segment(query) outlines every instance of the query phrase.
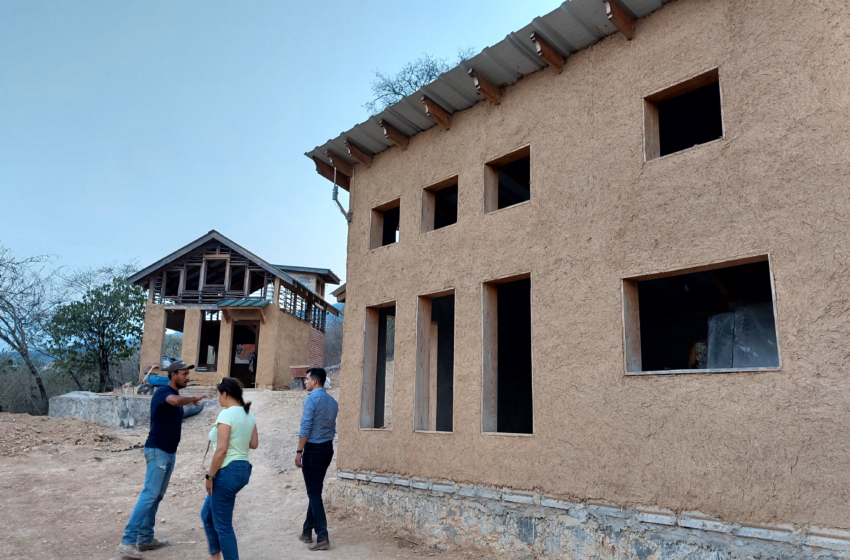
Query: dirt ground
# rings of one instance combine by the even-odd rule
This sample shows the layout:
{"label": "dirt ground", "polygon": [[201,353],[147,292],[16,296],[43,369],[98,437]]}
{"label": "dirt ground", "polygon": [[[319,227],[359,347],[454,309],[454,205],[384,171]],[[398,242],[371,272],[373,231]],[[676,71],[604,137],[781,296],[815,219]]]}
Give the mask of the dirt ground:
{"label": "dirt ground", "polygon": [[[116,547],[143,483],[146,468],[142,448],[148,429],[126,430],[108,429],[80,420],[0,414],[0,558],[10,560],[106,560],[117,558]],[[293,464],[304,391],[247,391],[259,423],[260,447],[249,456],[254,467],[250,483],[238,496],[234,517],[241,558],[248,560],[317,558],[321,557],[351,560],[376,560],[431,557],[450,560],[486,558],[476,551],[445,552],[411,543],[362,519],[329,510],[330,551],[312,553],[296,539],[308,504],[302,476]],[[159,509],[155,536],[171,540],[171,547],[143,554],[152,560],[179,560],[208,558],[205,536],[199,514],[204,498],[202,462],[209,430],[220,409],[214,400],[198,415],[185,419],[176,465],[167,494]],[[335,476],[336,466],[332,464],[327,477]],[[336,387],[330,393],[337,397]]]}

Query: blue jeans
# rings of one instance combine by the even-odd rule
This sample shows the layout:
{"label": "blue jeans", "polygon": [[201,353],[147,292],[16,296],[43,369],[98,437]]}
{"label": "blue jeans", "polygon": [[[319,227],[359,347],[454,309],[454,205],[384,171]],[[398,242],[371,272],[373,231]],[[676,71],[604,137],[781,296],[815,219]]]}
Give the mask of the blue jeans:
{"label": "blue jeans", "polygon": [[302,534],[306,536],[312,536],[312,531],[316,530],[317,542],[328,541],[327,521],[322,499],[323,482],[333,456],[333,443],[331,439],[330,441],[316,444],[308,442],[305,446],[302,461],[302,471],[309,500],[307,515],[303,527]]}
{"label": "blue jeans", "polygon": [[217,472],[213,482],[213,494],[206,497],[201,513],[202,520],[207,537],[210,555],[222,552],[224,560],[238,560],[239,556],[236,538],[232,523],[232,516],[235,504],[236,495],[249,481],[252,469],[252,465],[246,460],[232,462]]}
{"label": "blue jeans", "polygon": [[144,453],[147,465],[144,487],[131,514],[122,539],[122,544],[131,545],[146,544],[154,540],[154,527],[158,507],[166,492],[175,463],[176,454],[170,454],[156,448],[145,448]]}

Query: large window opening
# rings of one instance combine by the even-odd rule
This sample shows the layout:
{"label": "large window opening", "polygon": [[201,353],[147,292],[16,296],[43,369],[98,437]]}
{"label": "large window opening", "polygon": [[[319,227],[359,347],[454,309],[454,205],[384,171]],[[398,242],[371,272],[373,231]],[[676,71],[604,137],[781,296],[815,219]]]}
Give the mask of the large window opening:
{"label": "large window opening", "polygon": [[187,265],[185,271],[184,290],[193,291],[199,291],[201,265]]}
{"label": "large window opening", "polygon": [[266,272],[263,270],[251,270],[249,278],[249,296],[253,298],[260,298],[265,297],[264,290],[266,283]]}
{"label": "large window opening", "polygon": [[483,432],[533,433],[532,349],[531,328],[531,279],[526,277],[484,284],[484,377],[483,400]]}
{"label": "large window opening", "polygon": [[203,314],[200,329],[200,338],[198,356],[196,370],[203,372],[217,372],[219,342],[221,329],[221,312],[204,311]]}
{"label": "large window opening", "polygon": [[646,161],[722,138],[723,132],[720,89],[717,68],[706,73],[649,96],[645,100],[645,121]]}
{"label": "large window opening", "polygon": [[421,232],[425,233],[451,225],[457,222],[458,214],[458,178],[456,176],[447,180],[423,189]]}
{"label": "large window opening", "polygon": [[229,290],[234,291],[239,291],[244,292],[245,289],[246,267],[242,265],[238,265],[236,266],[232,266],[230,272],[230,285]]}
{"label": "large window opening", "polygon": [[392,303],[381,307],[371,307],[366,309],[366,320],[360,426],[362,428],[391,428],[394,369],[394,351],[396,306]]}
{"label": "large window opening", "polygon": [[767,257],[763,256],[752,262],[720,264],[712,268],[624,280],[626,356],[628,373],[684,373],[702,370],[707,371],[742,370],[780,367],[780,359],[778,349],[771,274]]}
{"label": "large window opening", "polygon": [[164,283],[163,296],[170,297],[179,296],[181,271],[165,271]]}
{"label": "large window opening", "polygon": [[210,259],[206,261],[206,272],[204,284],[206,286],[224,286],[227,266],[227,259]]}
{"label": "large window opening", "polygon": [[372,249],[396,243],[400,240],[400,198],[373,209],[371,219],[370,249]]}
{"label": "large window opening", "polygon": [[530,200],[531,192],[531,170],[530,145],[507,155],[487,163],[485,178],[485,213],[509,207]]}
{"label": "large window opening", "polygon": [[418,297],[417,352],[415,387],[415,430],[419,430],[449,432],[453,431],[454,338],[455,304],[454,293]]}

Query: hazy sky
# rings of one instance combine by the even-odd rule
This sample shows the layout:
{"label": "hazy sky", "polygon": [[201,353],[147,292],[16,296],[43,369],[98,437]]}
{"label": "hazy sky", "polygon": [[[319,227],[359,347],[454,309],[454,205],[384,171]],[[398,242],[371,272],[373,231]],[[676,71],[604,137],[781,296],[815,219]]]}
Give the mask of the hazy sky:
{"label": "hazy sky", "polygon": [[362,105],[370,99],[370,84],[376,69],[391,73],[425,53],[454,60],[457,47],[472,47],[477,52],[560,5],[558,1],[477,0],[420,2],[363,0],[357,2],[83,1],[0,0],[0,242],[18,255],[53,254],[65,267],[92,266],[135,259],[144,267],[214,228],[267,260],[280,264],[332,268],[344,281],[347,224],[331,201],[331,183],[319,177],[303,153],[369,117]]}

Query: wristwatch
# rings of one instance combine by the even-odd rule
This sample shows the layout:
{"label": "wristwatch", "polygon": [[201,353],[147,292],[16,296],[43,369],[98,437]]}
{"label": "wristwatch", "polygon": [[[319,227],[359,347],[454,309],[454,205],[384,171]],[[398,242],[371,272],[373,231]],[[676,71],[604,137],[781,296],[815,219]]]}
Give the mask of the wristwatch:
{"label": "wristwatch", "polygon": [[211,475],[207,473],[205,476],[205,479],[208,480],[214,480],[214,476],[211,476]]}
{"label": "wristwatch", "polygon": [[297,449],[296,454],[302,454],[303,452],[303,450],[298,450]]}

